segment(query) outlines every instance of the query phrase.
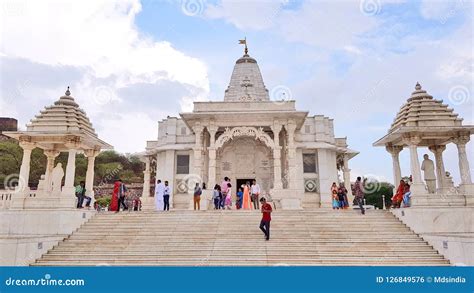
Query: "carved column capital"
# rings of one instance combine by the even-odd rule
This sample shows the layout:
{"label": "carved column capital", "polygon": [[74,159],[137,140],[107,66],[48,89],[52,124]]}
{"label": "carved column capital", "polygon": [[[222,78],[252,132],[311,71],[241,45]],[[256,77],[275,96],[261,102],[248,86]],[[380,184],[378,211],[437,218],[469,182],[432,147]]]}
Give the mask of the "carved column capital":
{"label": "carved column capital", "polygon": [[279,123],[275,122],[271,127],[272,131],[273,132],[275,137],[279,134],[283,126],[281,123]]}
{"label": "carved column capital", "polygon": [[411,146],[418,146],[418,145],[421,141],[421,137],[417,135],[408,135],[403,137],[403,141],[406,145]]}
{"label": "carved column capital", "polygon": [[437,153],[441,153],[445,151],[446,150],[446,146],[444,145],[431,145],[433,146],[429,146],[428,149],[435,154]]}
{"label": "carved column capital", "polygon": [[49,158],[56,158],[60,153],[60,151],[56,150],[44,150],[44,154]]}
{"label": "carved column capital", "polygon": [[95,149],[86,149],[88,150],[84,150],[84,152],[85,156],[90,158],[90,157],[94,158],[98,155],[100,151],[99,151]]}
{"label": "carved column capital", "polygon": [[36,144],[32,142],[25,141],[21,141],[20,140],[19,145],[23,150],[29,151],[33,150],[36,146]]}
{"label": "carved column capital", "polygon": [[461,146],[465,145],[470,141],[470,137],[471,136],[462,134],[457,137],[454,138],[453,141],[456,145]]}
{"label": "carved column capital", "polygon": [[196,125],[192,127],[192,129],[195,134],[195,135],[199,135],[203,132],[204,128],[204,127],[200,125]]}
{"label": "carved column capital", "polygon": [[403,149],[403,147],[401,146],[387,145],[386,148],[387,152],[388,152],[393,156],[398,156],[398,155]]}

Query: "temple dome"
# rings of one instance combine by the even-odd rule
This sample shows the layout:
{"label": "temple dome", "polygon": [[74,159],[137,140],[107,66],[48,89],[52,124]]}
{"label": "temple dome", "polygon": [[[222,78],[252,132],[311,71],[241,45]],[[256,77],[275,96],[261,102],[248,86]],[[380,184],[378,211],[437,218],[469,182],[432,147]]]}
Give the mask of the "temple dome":
{"label": "temple dome", "polygon": [[86,114],[79,106],[71,95],[68,87],[65,95],[60,97],[52,106],[47,107],[32,119],[27,126],[27,132],[40,132],[52,134],[73,134],[80,133],[97,138],[97,135],[89,119]]}
{"label": "temple dome", "polygon": [[442,100],[436,100],[423,89],[418,82],[415,87],[415,90],[407,101],[401,108],[393,122],[389,131],[391,133],[403,127],[449,127],[462,126],[462,119],[458,118],[458,114],[454,113],[452,109],[448,108],[448,105],[444,104]]}
{"label": "temple dome", "polygon": [[247,54],[245,54],[236,61],[231,77],[229,85],[225,92],[224,101],[268,101],[270,100],[267,88],[266,88],[258,65],[256,60]]}

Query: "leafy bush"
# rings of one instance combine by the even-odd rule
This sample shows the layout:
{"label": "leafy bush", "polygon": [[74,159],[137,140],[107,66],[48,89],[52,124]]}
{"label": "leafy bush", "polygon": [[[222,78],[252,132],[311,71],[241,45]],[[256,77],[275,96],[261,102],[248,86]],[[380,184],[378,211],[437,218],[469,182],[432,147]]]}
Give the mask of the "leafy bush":
{"label": "leafy bush", "polygon": [[101,207],[106,207],[110,205],[111,200],[111,196],[105,196],[101,197],[97,199],[96,198],[96,203]]}

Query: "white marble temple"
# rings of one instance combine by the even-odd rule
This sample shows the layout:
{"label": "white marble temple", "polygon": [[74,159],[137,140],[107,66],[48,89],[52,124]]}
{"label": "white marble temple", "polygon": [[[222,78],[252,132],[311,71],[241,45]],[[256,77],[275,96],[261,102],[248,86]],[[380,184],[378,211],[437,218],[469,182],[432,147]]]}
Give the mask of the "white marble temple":
{"label": "white marble temple", "polygon": [[[203,102],[195,102],[193,112],[181,113],[179,117],[170,117],[159,122],[157,140],[147,142],[146,150],[142,155],[145,162],[156,160],[156,178],[169,181],[173,191],[172,207],[188,209],[192,190],[188,182],[190,178],[205,183],[209,189],[221,182],[224,176],[230,177],[234,188],[244,180],[256,179],[263,190],[263,194],[269,196],[279,206],[285,209],[300,209],[306,207],[330,206],[330,187],[333,182],[338,182],[338,170],[344,171],[344,180],[350,181],[349,160],[358,153],[348,148],[346,138],[335,138],[333,120],[322,115],[310,116],[308,112],[296,110],[295,100],[272,101],[264,84],[257,61],[247,53],[237,60],[223,101]],[[149,196],[150,168],[147,164],[143,196]]]}

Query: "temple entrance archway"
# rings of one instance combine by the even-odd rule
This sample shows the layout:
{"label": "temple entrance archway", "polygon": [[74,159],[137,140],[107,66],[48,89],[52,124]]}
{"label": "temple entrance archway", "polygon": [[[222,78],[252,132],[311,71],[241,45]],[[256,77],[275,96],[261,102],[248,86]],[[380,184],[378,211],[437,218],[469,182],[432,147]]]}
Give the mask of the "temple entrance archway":
{"label": "temple entrance archway", "polygon": [[239,136],[224,144],[217,152],[217,162],[216,166],[217,172],[217,177],[220,180],[226,176],[230,178],[233,189],[233,193],[238,190],[238,186],[242,184],[240,180],[246,181],[256,179],[260,186],[263,192],[268,192],[273,186],[273,161],[272,150],[263,142],[252,137],[246,136]]}

